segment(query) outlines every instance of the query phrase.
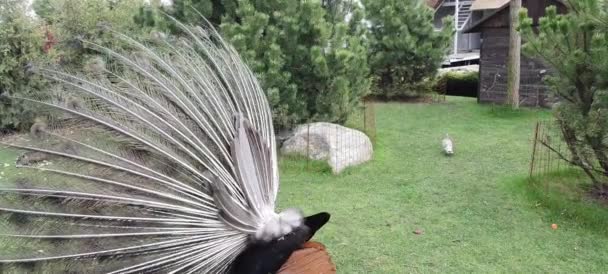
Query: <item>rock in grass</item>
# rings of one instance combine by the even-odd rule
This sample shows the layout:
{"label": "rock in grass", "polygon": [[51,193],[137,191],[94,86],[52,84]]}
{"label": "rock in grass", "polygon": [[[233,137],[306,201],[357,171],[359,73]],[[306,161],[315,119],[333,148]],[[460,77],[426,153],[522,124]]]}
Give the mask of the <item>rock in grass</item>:
{"label": "rock in grass", "polygon": [[305,124],[296,128],[293,136],[284,142],[281,151],[284,154],[295,154],[302,155],[314,160],[324,160],[331,166],[332,170],[336,174],[351,166],[355,166],[368,161],[372,159],[373,150],[372,143],[367,135],[362,132],[335,124],[320,122],[318,123]]}

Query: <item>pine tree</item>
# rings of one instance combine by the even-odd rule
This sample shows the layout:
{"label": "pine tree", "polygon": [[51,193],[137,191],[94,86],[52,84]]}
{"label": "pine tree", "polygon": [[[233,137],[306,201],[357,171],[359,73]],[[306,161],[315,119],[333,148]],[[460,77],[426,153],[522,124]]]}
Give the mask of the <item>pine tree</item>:
{"label": "pine tree", "polygon": [[540,19],[539,27],[533,25],[532,19],[527,17],[525,9],[520,14],[520,28],[523,36],[527,42],[523,48],[525,53],[533,57],[540,57],[554,69],[555,74],[547,78],[547,82],[553,94],[558,100],[554,113],[562,132],[563,139],[567,144],[571,155],[567,160],[583,169],[595,183],[597,189],[603,193],[608,195],[608,81],[606,77],[608,73],[608,16],[605,1],[588,0],[584,1],[568,1],[568,14],[558,15],[555,5],[547,8],[546,16]]}
{"label": "pine tree", "polygon": [[360,10],[359,0],[321,0],[321,4],[326,11],[326,17],[328,21],[333,22],[341,21],[357,10]]}
{"label": "pine tree", "polygon": [[314,120],[320,120],[332,122],[344,122],[369,89],[368,68],[366,54],[367,48],[363,38],[362,14],[359,10],[348,23],[342,18],[332,22],[320,2],[279,0],[265,1],[254,1],[240,0],[236,12],[236,17],[230,22],[223,24],[222,30],[248,62],[258,75],[273,108],[275,125],[280,128],[289,127],[297,123]]}
{"label": "pine tree", "polygon": [[377,95],[389,97],[398,96],[414,96],[425,90],[423,86],[425,81],[433,77],[447,53],[451,44],[451,39],[453,30],[451,18],[445,18],[443,30],[435,31],[433,24],[433,12],[422,1],[416,0],[412,1],[392,0],[365,0],[364,4],[371,29],[369,61],[375,78],[374,91]]}
{"label": "pine tree", "polygon": [[[328,69],[328,73],[333,76],[320,96],[317,97],[316,108],[323,120],[333,120],[341,123],[347,121],[346,120],[356,106],[358,106],[362,98],[368,94],[371,84],[369,76],[370,72],[367,57],[368,45],[365,39],[366,29],[363,23],[364,15],[362,10],[356,7],[352,6],[346,9],[342,9],[332,17],[335,21],[333,27],[333,33],[329,44],[333,46],[333,51],[327,52],[326,57],[329,64]],[[343,19],[348,15],[350,17],[347,23]]]}
{"label": "pine tree", "polygon": [[239,1],[239,7],[235,13],[240,19],[241,24],[236,22],[226,23],[222,26],[222,30],[249,65],[256,74],[262,84],[273,111],[274,123],[280,126],[285,126],[293,123],[298,115],[303,115],[304,105],[302,101],[298,101],[296,97],[297,87],[292,81],[290,72],[283,69],[286,61],[278,40],[281,33],[277,26],[271,25],[270,16],[255,9],[252,3],[248,1]]}
{"label": "pine tree", "polygon": [[170,14],[181,22],[196,25],[200,25],[204,20],[202,16],[216,26],[219,26],[222,22],[224,17],[226,17],[234,19],[236,15],[237,4],[237,0],[174,0],[172,6],[167,10]]}

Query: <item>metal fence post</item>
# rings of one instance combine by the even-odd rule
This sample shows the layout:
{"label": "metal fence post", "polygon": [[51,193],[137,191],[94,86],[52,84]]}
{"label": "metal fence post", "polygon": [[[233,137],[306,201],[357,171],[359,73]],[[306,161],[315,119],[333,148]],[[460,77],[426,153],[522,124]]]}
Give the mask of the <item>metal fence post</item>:
{"label": "metal fence post", "polygon": [[533,147],[532,155],[531,157],[530,168],[529,177],[532,179],[535,166],[536,154],[538,137],[540,122],[536,122],[534,134]]}

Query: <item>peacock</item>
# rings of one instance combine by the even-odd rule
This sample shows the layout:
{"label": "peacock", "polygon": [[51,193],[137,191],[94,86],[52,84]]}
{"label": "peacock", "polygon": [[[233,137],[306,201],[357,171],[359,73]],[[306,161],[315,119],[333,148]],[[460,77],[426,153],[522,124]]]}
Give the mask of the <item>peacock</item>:
{"label": "peacock", "polygon": [[126,46],[120,50],[83,40],[82,44],[99,52],[104,57],[92,63],[89,70],[71,71],[50,65],[36,67],[33,72],[57,84],[42,97],[10,97],[39,106],[46,118],[33,124],[29,137],[2,142],[7,146],[28,151],[40,161],[30,162],[22,159],[16,165],[29,171],[12,184],[0,184],[0,213],[3,219],[0,226],[0,272],[95,273],[335,273],[335,268],[323,244],[310,241],[313,236],[331,217],[325,212],[306,217],[297,209],[289,208],[279,213],[275,212],[279,181],[276,143],[269,104],[255,76],[236,51],[211,25],[191,26],[174,21],[184,35],[143,42],[122,33],[106,30]]}

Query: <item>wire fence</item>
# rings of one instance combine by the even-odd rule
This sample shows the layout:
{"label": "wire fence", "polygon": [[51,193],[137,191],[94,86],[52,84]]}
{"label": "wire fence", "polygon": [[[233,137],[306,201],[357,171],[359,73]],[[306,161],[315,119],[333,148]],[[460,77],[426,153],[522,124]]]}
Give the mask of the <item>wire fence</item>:
{"label": "wire fence", "polygon": [[565,159],[569,159],[570,154],[566,145],[561,136],[561,132],[559,126],[553,121],[538,121],[535,125],[534,130],[532,150],[529,171],[530,178],[535,177],[541,177],[553,173],[563,171],[572,167],[572,165]]}
{"label": "wire fence", "polygon": [[376,142],[376,104],[371,101],[365,101],[362,108],[363,116],[363,131],[371,140],[374,145]]}
{"label": "wire fence", "polygon": [[[299,145],[293,144],[291,151],[305,156],[307,162],[305,167],[309,171],[320,169],[319,165],[312,165],[313,161],[326,161],[331,168],[333,173],[339,173],[348,167],[358,165],[371,159],[373,155],[373,148],[376,138],[376,113],[374,101],[366,101],[351,114],[348,121],[343,125],[324,123],[309,123],[300,127],[299,131],[302,137]],[[303,151],[296,147],[305,147]]]}

